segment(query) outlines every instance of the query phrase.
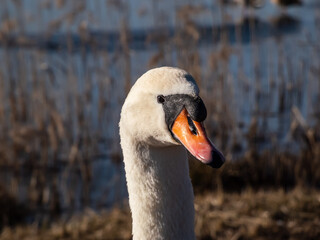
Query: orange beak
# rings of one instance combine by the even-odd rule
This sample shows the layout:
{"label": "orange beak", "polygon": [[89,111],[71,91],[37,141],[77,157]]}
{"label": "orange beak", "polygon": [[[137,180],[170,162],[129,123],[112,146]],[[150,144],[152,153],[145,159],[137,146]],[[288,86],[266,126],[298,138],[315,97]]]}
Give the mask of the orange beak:
{"label": "orange beak", "polygon": [[175,136],[187,149],[192,155],[202,162],[211,166],[215,168],[219,168],[223,164],[225,160],[222,154],[213,144],[208,138],[204,128],[203,123],[194,121],[190,118],[188,113],[185,107],[178,116],[175,121],[173,125],[171,130]]}

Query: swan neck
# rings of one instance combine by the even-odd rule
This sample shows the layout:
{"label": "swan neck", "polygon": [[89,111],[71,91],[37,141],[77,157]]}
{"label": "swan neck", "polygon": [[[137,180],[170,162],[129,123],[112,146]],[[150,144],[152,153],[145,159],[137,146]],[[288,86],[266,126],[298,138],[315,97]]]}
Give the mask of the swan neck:
{"label": "swan neck", "polygon": [[186,151],[182,146],[156,147],[144,144],[136,144],[128,143],[128,146],[122,146],[123,148],[126,176],[129,195],[129,202],[132,214],[133,226],[133,239],[194,239],[194,218],[193,191],[189,175],[189,168],[187,158]]}

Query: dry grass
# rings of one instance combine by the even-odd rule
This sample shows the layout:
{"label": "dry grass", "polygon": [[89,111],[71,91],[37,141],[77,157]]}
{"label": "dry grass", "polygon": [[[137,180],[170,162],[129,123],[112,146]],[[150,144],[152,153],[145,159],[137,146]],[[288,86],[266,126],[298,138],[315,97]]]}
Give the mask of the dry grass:
{"label": "dry grass", "polygon": [[[234,240],[247,239],[295,239],[299,240],[308,239],[320,239],[320,192],[296,189],[287,193],[282,191],[254,192],[248,190],[240,194],[227,194],[209,193],[197,196],[195,200],[196,218],[196,224],[195,228],[197,239],[230,239]],[[81,239],[85,240],[94,239],[130,239],[131,233],[131,217],[127,204],[124,208],[116,207],[108,212],[97,213],[87,209],[82,215],[75,216],[64,222],[60,221],[54,223],[50,226],[38,227],[34,225],[17,226],[13,228],[5,227],[0,236],[0,240],[35,240],[39,239],[48,240],[59,239],[70,240]]]}
{"label": "dry grass", "polygon": [[320,236],[320,196],[319,192],[306,192],[297,189],[288,193],[282,191],[260,192],[253,192],[247,191],[241,194],[226,194],[215,198],[210,194],[197,198],[196,203],[197,215],[196,232],[199,239],[318,239]]}

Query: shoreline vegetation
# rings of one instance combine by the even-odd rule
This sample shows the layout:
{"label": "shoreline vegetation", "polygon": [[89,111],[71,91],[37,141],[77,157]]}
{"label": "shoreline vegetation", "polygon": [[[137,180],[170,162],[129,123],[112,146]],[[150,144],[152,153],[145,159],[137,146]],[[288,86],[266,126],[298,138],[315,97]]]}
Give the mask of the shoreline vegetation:
{"label": "shoreline vegetation", "polygon": [[[236,240],[245,239],[249,240],[264,239],[270,239],[315,240],[320,238],[320,190],[300,188],[296,188],[285,193],[283,190],[263,191],[253,191],[248,189],[239,194],[235,193],[209,192],[196,196],[195,200],[196,218],[195,230],[197,239],[201,240],[212,239],[229,239]],[[115,239],[131,239],[131,217],[127,201],[124,201],[120,206],[116,206],[108,211],[103,211],[98,213],[90,209],[85,209],[82,213],[74,215],[70,219],[56,221],[49,225],[45,226],[37,226],[36,224],[26,225],[22,225],[11,228],[6,226],[2,231],[0,235],[0,240],[52,240],[56,239],[67,240],[75,240],[80,238],[84,240],[94,239],[98,240]]]}
{"label": "shoreline vegetation", "polygon": [[[131,233],[126,191],[118,131],[120,109],[126,95],[136,78],[147,69],[165,65],[172,65],[188,70],[197,81],[209,114],[205,122],[208,135],[225,155],[227,161],[221,170],[213,170],[190,158],[190,174],[195,191],[197,216],[196,231],[198,239],[319,239],[320,193],[320,45],[320,7],[301,6],[292,12],[306,11],[294,16],[289,9],[270,18],[256,14],[246,15],[244,6],[224,6],[222,1],[212,1],[212,6],[206,1],[189,4],[173,1],[150,1],[151,5],[133,7],[126,2],[117,0],[95,1],[74,0],[34,1],[32,9],[22,1],[6,0],[1,6],[0,41],[0,106],[0,239],[105,239],[129,239]],[[150,32],[144,32],[130,27],[132,16],[138,11],[136,18],[153,24]],[[111,32],[103,25],[114,24]],[[239,14],[242,10],[241,22],[233,13]]]}

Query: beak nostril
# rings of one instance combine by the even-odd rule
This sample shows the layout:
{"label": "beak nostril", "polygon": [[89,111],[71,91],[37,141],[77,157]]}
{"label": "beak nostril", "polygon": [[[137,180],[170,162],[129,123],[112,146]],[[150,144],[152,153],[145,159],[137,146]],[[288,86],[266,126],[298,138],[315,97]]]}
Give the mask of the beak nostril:
{"label": "beak nostril", "polygon": [[191,116],[187,116],[188,123],[189,127],[190,130],[193,135],[198,135],[198,132],[195,125],[194,124],[191,118],[189,117]]}

